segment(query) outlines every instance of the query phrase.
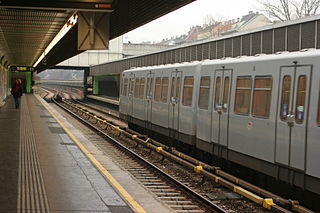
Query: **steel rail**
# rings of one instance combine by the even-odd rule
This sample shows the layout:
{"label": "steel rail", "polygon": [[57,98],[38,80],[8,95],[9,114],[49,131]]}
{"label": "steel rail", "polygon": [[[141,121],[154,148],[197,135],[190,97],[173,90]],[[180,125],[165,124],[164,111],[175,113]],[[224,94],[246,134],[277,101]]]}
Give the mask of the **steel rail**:
{"label": "steel rail", "polygon": [[202,202],[207,206],[210,207],[219,212],[227,213],[228,211],[225,210],[216,204],[212,202],[198,193],[194,191],[190,188],[186,186],[182,183],[170,175],[166,173],[158,168],[153,164],[140,156],[123,145],[115,139],[111,137],[100,129],[89,122],[82,118],[53,99],[52,101],[57,105],[72,115],[76,118],[104,136],[109,140],[111,141],[123,150],[141,161],[152,169],[156,171],[167,179],[171,181],[176,185],[180,187],[186,192],[190,194],[197,199]]}

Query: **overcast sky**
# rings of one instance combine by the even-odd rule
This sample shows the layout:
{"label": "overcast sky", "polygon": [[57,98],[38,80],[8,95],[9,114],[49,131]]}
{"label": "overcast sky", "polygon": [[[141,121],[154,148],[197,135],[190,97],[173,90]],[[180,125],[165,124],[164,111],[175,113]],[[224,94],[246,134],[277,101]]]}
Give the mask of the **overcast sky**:
{"label": "overcast sky", "polygon": [[189,30],[191,26],[202,25],[206,16],[210,14],[211,15],[218,20],[222,18],[225,20],[232,19],[240,18],[244,15],[251,11],[257,12],[258,5],[257,0],[196,0],[196,1],[187,5],[164,16],[143,26],[132,31],[124,35],[124,41],[126,42],[137,43],[145,41],[160,41],[163,39],[168,38],[179,35],[186,34]]}

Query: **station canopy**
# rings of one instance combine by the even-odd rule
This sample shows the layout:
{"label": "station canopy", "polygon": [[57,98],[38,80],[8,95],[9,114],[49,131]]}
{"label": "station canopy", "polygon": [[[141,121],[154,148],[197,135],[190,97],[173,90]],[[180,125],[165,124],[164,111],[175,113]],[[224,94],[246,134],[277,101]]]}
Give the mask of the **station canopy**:
{"label": "station canopy", "polygon": [[[194,0],[127,0],[34,0],[30,1],[20,0],[0,0],[0,62],[4,66],[34,66],[35,70],[39,72],[55,65],[88,49],[92,49],[107,48],[108,41],[119,36],[189,3]],[[100,41],[97,37],[101,37]]]}

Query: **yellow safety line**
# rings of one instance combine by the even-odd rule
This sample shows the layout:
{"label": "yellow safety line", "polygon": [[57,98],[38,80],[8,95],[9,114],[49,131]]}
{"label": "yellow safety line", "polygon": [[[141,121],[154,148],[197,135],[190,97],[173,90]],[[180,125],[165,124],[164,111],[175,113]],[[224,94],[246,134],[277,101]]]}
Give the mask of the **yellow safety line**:
{"label": "yellow safety line", "polygon": [[137,212],[142,213],[146,213],[146,211],[140,206],[138,202],[134,200],[132,196],[119,184],[117,180],[113,178],[113,177],[101,164],[81,143],[71,132],[71,131],[67,129],[64,125],[48,107],[42,103],[42,104],[53,117],[60,125],[77,145],[81,150],[90,160],[96,167],[110,182],[119,192],[130,204]]}

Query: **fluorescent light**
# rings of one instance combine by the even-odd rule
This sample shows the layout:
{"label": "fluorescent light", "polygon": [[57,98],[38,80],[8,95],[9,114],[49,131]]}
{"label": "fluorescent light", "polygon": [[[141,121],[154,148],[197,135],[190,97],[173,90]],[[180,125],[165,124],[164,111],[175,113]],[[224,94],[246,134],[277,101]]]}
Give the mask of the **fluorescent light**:
{"label": "fluorescent light", "polygon": [[59,32],[49,44],[33,66],[34,67],[36,67],[42,60],[50,51],[69,31],[77,22],[78,18],[78,16],[75,12],[69,19],[65,25],[62,28]]}

